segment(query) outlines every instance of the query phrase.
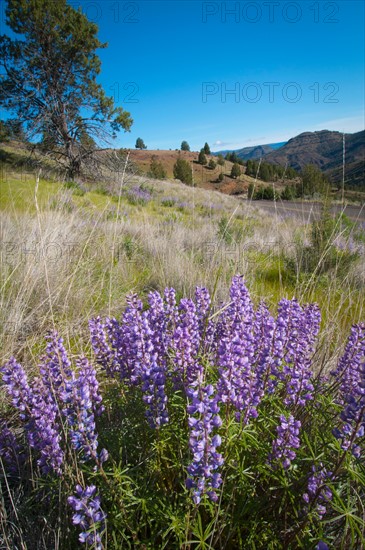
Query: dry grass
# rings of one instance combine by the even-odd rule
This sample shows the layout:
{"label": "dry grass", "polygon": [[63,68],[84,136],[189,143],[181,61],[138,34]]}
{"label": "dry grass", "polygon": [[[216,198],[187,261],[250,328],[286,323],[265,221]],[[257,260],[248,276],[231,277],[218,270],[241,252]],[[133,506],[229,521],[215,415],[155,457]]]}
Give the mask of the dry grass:
{"label": "dry grass", "polygon": [[[216,289],[215,303],[226,298],[231,278],[237,272],[244,274],[255,299],[265,298],[273,309],[281,297],[297,297],[302,301],[314,300],[320,302],[327,325],[326,337],[332,337],[336,346],[346,336],[342,333],[351,323],[364,318],[363,267],[358,264],[341,282],[334,276],[320,285],[315,275],[304,282],[289,277],[282,261],[283,256],[294,258],[297,253],[294,243],[297,238],[305,242],[308,226],[290,218],[284,220],[260,211],[257,207],[214,191],[188,187],[175,182],[150,180],[127,173],[123,179],[109,181],[103,192],[87,191],[80,194],[59,184],[40,180],[37,187],[34,175],[28,174],[24,181],[7,174],[7,194],[3,203],[0,231],[1,244],[1,283],[0,287],[2,362],[15,352],[20,359],[33,357],[43,343],[42,338],[46,330],[56,326],[75,353],[87,348],[88,333],[87,322],[95,314],[119,316],[128,292],[146,293],[152,289],[162,290],[166,286],[174,286],[180,295],[192,296],[197,285]],[[151,200],[145,204],[132,204],[125,194],[124,189],[142,185],[151,195]]]}

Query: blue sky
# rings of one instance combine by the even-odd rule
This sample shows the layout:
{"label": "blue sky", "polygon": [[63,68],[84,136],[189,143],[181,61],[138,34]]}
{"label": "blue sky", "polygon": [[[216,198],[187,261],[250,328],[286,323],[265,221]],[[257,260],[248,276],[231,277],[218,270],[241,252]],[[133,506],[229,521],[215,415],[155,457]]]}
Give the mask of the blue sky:
{"label": "blue sky", "polygon": [[338,0],[334,2],[306,0],[293,2],[276,0],[229,2],[168,1],[142,0],[134,2],[113,0],[94,1],[74,0],[68,2],[76,7],[80,5],[89,18],[99,25],[99,39],[108,42],[108,48],[98,51],[103,64],[99,81],[109,95],[114,95],[116,102],[130,112],[134,120],[131,132],[119,134],[114,146],[133,148],[137,137],[142,137],[149,149],[179,149],[182,140],[188,140],[192,150],[199,150],[207,140],[213,150],[238,148],[251,145],[284,141],[302,132],[325,129],[352,132],[364,129],[364,3],[360,0]]}

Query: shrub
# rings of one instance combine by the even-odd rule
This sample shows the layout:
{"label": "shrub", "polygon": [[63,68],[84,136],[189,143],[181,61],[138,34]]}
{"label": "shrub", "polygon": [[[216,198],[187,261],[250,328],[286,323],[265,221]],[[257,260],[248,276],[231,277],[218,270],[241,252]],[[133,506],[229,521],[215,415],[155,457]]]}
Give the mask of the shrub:
{"label": "shrub", "polygon": [[173,168],[174,178],[179,180],[189,185],[192,185],[193,183],[192,169],[189,162],[186,160],[179,158],[178,158]]}

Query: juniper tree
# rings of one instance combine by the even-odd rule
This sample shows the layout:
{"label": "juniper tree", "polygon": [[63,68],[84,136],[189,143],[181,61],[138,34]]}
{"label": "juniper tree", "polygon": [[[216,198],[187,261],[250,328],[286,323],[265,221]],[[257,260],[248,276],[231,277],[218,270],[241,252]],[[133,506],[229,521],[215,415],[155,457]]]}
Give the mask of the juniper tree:
{"label": "juniper tree", "polygon": [[101,143],[107,143],[122,129],[128,131],[133,121],[128,112],[121,107],[115,107],[113,98],[106,96],[102,86],[96,80],[101,70],[101,61],[95,52],[97,48],[104,48],[108,45],[97,38],[98,27],[79,10],[73,8],[63,0],[52,2],[45,0],[8,0],[6,11],[6,23],[13,33],[20,35],[21,39],[13,39],[6,35],[0,35],[0,65],[4,74],[0,87],[0,100],[6,110],[22,123],[29,139],[36,140],[46,135],[43,145],[58,159],[63,159],[71,179],[79,173],[83,162],[94,152],[87,138],[94,138]]}
{"label": "juniper tree", "polygon": [[207,163],[207,159],[206,156],[204,152],[204,148],[203,150],[202,148],[199,154],[198,160],[199,164],[204,165],[208,164]]}
{"label": "juniper tree", "polygon": [[136,148],[141,150],[143,149],[147,149],[147,147],[144,142],[142,138],[138,137],[136,141],[135,149]]}
{"label": "juniper tree", "polygon": [[231,176],[232,178],[236,178],[240,176],[241,174],[241,169],[238,163],[234,163],[231,170]]}

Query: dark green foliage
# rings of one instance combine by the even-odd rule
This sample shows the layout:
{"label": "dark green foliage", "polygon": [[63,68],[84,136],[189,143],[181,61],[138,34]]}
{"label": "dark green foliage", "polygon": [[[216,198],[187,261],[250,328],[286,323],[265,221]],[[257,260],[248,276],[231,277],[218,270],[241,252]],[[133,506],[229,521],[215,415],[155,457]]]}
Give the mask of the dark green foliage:
{"label": "dark green foliage", "polygon": [[147,149],[147,147],[144,143],[143,139],[139,137],[138,137],[136,141],[135,148],[138,149],[142,150],[143,149]]}
{"label": "dark green foliage", "polygon": [[253,183],[250,183],[248,186],[248,199],[252,199],[254,198],[254,194],[255,186]]}
{"label": "dark green foliage", "polygon": [[284,200],[292,200],[296,198],[297,192],[295,187],[288,185],[287,184],[281,194],[281,199]]}
{"label": "dark green foliage", "polygon": [[189,162],[188,161],[181,158],[178,158],[173,168],[174,178],[179,180],[189,185],[193,185],[193,182],[192,169]]}
{"label": "dark green foliage", "polygon": [[212,159],[211,158],[208,165],[209,169],[210,169],[214,170],[216,167],[216,162]]}
{"label": "dark green foliage", "polygon": [[211,153],[210,148],[207,142],[206,142],[203,148],[204,152],[206,155],[210,155]]}
{"label": "dark green foliage", "polygon": [[198,160],[199,164],[204,165],[208,164],[207,163],[207,159],[206,156],[204,152],[204,148],[203,150],[202,148],[199,154]]}
{"label": "dark green foliage", "polygon": [[260,179],[266,182],[272,181],[276,181],[284,179],[292,179],[298,176],[295,170],[289,167],[284,168],[284,167],[277,165],[271,164],[262,160],[261,164],[259,161],[248,159],[246,165],[246,174],[252,177]]}
{"label": "dark green foliage", "polygon": [[225,160],[229,161],[233,163],[238,163],[239,159],[240,160],[235,152],[228,152],[225,157]]}
{"label": "dark green foliage", "polygon": [[252,198],[254,200],[277,200],[277,197],[278,198],[276,193],[271,185],[267,186],[259,185],[255,190],[253,193],[253,188],[252,186],[249,191],[250,192],[254,194],[248,198]]}
{"label": "dark green foliage", "polygon": [[218,165],[223,166],[225,165],[225,161],[222,154],[220,154],[218,155],[218,159],[217,161]]}
{"label": "dark green foliage", "polygon": [[13,39],[5,35],[0,36],[0,56],[4,61],[5,77],[0,84],[0,98],[5,109],[22,122],[29,138],[44,135],[43,147],[50,143],[52,152],[66,161],[68,175],[72,178],[80,172],[82,164],[90,157],[92,151],[85,140],[85,136],[105,142],[121,129],[129,130],[132,120],[129,113],[115,106],[112,98],[106,96],[103,89],[96,79],[101,69],[101,61],[94,51],[107,46],[97,39],[98,28],[85,17],[81,10],[76,10],[64,0],[49,2],[45,0],[8,0],[6,12],[6,23],[14,33],[21,36],[23,40]]}
{"label": "dark green foliage", "polygon": [[187,141],[182,141],[181,146],[181,150],[184,151],[190,151],[190,147]]}
{"label": "dark green foliage", "polygon": [[231,177],[236,179],[238,177],[241,175],[241,169],[239,164],[238,163],[234,163],[231,170]]}
{"label": "dark green foliage", "polygon": [[153,154],[150,165],[150,169],[148,173],[148,176],[156,179],[165,179],[167,176],[166,171],[162,163],[158,161],[157,157]]}
{"label": "dark green foliage", "polygon": [[324,196],[327,195],[330,189],[327,179],[317,167],[313,165],[307,165],[303,170],[301,174],[301,183],[298,187],[298,194],[301,196],[306,196],[313,197],[315,194]]}
{"label": "dark green foliage", "polygon": [[25,135],[22,122],[17,119],[9,119],[5,121],[0,120],[0,141],[7,142],[11,140],[25,141]]}
{"label": "dark green foliage", "polygon": [[218,177],[218,182],[222,182],[224,179],[224,174],[221,172]]}

